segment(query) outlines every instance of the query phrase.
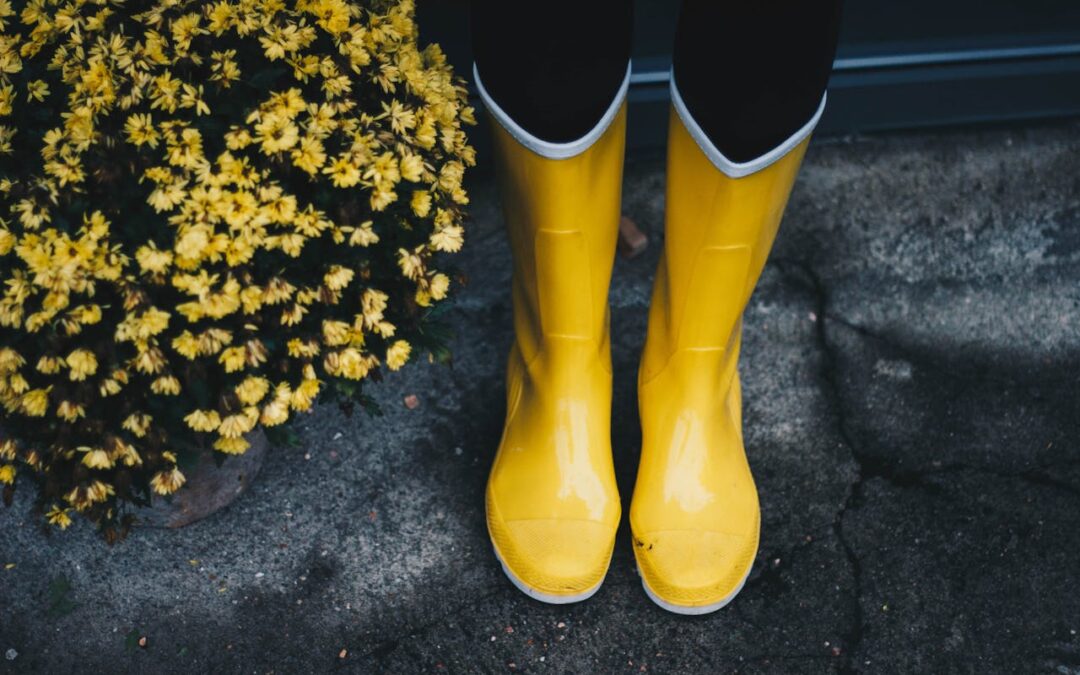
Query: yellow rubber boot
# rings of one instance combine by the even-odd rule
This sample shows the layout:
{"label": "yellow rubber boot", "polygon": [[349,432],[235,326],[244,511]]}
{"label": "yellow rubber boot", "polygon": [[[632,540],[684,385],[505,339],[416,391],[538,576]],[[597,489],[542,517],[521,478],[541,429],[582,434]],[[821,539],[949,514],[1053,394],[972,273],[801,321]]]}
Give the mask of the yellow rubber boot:
{"label": "yellow rubber boot", "polygon": [[760,514],[757,493],[744,450],[741,426],[741,395],[737,371],[742,313],[765,263],[809,139],[809,130],[759,171],[732,164],[736,172],[749,172],[736,178],[720,170],[699,128],[691,132],[674,103],[670,112],[667,171],[665,243],[652,294],[646,342],[638,374],[639,407],[643,434],[641,458],[630,513],[635,557],[646,592],[659,605],[678,614],[703,614],[723,607],[740,590],[752,566],[758,546]]}
{"label": "yellow rubber boot", "polygon": [[510,580],[525,593],[543,602],[564,603],[585,600],[599,588],[608,569],[621,512],[612,461],[610,434],[611,386],[608,291],[618,232],[626,118],[625,85],[594,133],[575,144],[549,144],[529,138],[487,97],[484,102],[497,123],[493,124],[496,165],[513,259],[512,292],[515,340],[508,357],[506,422],[486,489],[487,524],[496,554]]}

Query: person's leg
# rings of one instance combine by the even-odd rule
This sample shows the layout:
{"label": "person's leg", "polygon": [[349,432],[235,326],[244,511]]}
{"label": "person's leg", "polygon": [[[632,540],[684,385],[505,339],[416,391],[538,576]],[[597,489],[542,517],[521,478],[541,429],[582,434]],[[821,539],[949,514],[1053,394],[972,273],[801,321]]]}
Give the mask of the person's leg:
{"label": "person's leg", "polygon": [[753,2],[718,2],[714,0],[683,0],[673,54],[673,83],[683,104],[710,143],[734,165],[752,162],[777,148],[801,130],[815,120],[823,100],[836,49],[842,0],[757,0]]}
{"label": "person's leg", "polygon": [[476,69],[488,105],[492,100],[512,120],[530,134],[548,142],[565,143],[580,139],[595,127],[620,91],[627,73],[631,47],[632,2],[628,0],[553,1],[524,3],[501,0],[473,0],[471,7],[472,46]]}
{"label": "person's leg", "polygon": [[619,222],[629,57],[629,2],[559,2],[542,3],[476,2],[473,19],[477,84],[492,122],[495,160],[513,262],[512,294],[515,338],[507,363],[507,408],[504,428],[486,488],[487,526],[497,555],[512,583],[530,596],[553,604],[583,600],[598,590],[609,564],[621,511],[612,462],[610,438],[611,376],[607,297]]}
{"label": "person's leg", "polygon": [[630,513],[635,555],[647,594],[662,607],[679,613],[698,614],[720,609],[742,588],[757,552],[760,516],[757,494],[743,447],[740,386],[737,372],[742,312],[762,270],[822,103],[835,46],[839,7],[838,0],[762,0],[752,3],[686,1],[683,8],[675,50],[668,146],[665,241],[653,291],[646,342],[639,370],[638,391],[643,438],[641,460]]}

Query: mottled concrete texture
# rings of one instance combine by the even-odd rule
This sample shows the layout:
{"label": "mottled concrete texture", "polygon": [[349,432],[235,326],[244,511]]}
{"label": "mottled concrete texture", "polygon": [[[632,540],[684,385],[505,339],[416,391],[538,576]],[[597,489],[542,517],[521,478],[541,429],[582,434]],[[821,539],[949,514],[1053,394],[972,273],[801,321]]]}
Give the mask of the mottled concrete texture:
{"label": "mottled concrete texture", "polygon": [[[84,523],[49,537],[28,520],[31,492],[23,489],[0,523],[0,581],[0,670],[18,672],[505,672],[727,672],[1080,673],[1080,123],[1021,128],[895,135],[819,142],[813,146],[795,190],[773,255],[748,309],[743,364],[747,442],[763,505],[761,552],[745,589],[730,607],[705,618],[676,618],[651,605],[639,586],[624,525],[604,588],[584,605],[554,607],[529,600],[507,583],[492,554],[483,522],[483,487],[503,416],[502,370],[510,335],[508,250],[492,185],[483,179],[473,189],[474,213],[461,265],[471,281],[456,303],[454,367],[415,367],[387,378],[376,393],[387,415],[376,421],[323,407],[302,423],[303,448],[275,448],[252,489],[225,511],[181,531],[142,530],[110,549]],[[624,504],[628,504],[639,448],[634,382],[652,276],[662,240],[663,160],[659,156],[629,158],[625,209],[653,239],[646,255],[616,262],[612,294],[615,374],[614,437]],[[401,404],[408,393],[420,397],[414,411]]]}

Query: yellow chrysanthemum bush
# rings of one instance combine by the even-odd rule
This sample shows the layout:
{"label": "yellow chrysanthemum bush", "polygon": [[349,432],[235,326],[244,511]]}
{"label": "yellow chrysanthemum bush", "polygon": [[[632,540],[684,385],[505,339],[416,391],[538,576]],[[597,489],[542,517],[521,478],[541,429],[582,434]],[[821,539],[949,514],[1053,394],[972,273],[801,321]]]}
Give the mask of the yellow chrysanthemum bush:
{"label": "yellow chrysanthemum bush", "polygon": [[127,530],[134,506],[173,492],[186,482],[177,455],[185,448],[209,445],[225,454],[244,453],[249,431],[283,424],[321,398],[364,402],[361,384],[384,368],[396,370],[418,353],[445,355],[434,313],[452,281],[434,265],[463,244],[464,170],[475,161],[462,126],[475,123],[462,81],[455,77],[438,46],[418,47],[413,0],[219,0],[30,0],[0,0],[0,404],[0,479],[9,503],[17,473],[25,472],[40,485],[39,507],[50,523],[66,528],[75,512],[86,514],[112,539]]}

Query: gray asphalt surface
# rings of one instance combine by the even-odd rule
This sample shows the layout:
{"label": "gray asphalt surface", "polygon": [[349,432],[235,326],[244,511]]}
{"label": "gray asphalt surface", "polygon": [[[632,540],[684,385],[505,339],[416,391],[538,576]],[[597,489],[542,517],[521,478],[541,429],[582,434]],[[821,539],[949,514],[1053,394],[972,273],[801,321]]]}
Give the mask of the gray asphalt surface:
{"label": "gray asphalt surface", "polygon": [[[1080,123],[1068,122],[1019,128],[888,135],[814,142],[799,179],[769,265],[747,310],[742,372],[747,442],[763,508],[761,551],[746,587],[730,607],[705,618],[675,617],[650,604],[639,585],[625,523],[604,588],[584,604],[556,607],[531,601],[509,585],[492,554],[483,520],[483,486],[503,421],[503,364],[510,342],[509,255],[492,181],[481,178],[473,188],[473,215],[459,264],[470,280],[453,309],[454,367],[419,366],[392,375],[374,391],[387,415],[375,420],[324,406],[300,423],[302,448],[274,448],[253,489],[226,510],[180,531],[139,530],[117,546],[107,547],[85,522],[47,537],[29,518],[29,483],[0,519],[0,586],[0,672],[291,673],[318,672],[789,672],[1080,673],[1080,264]],[[662,244],[663,162],[659,155],[628,159],[624,209],[650,234],[651,244],[644,256],[616,262],[612,293],[615,381],[613,423],[619,484],[627,507],[640,451],[634,383],[653,272]],[[412,393],[421,403],[411,411],[402,401]]]}

